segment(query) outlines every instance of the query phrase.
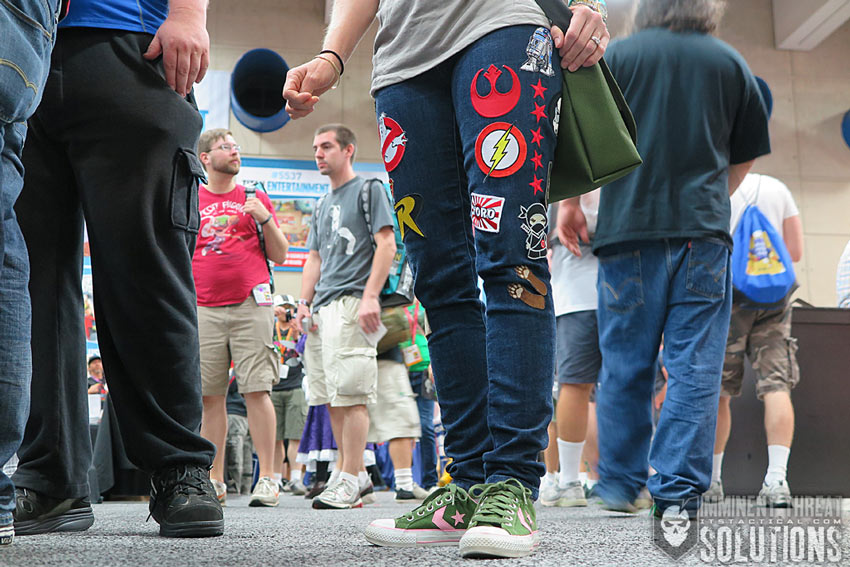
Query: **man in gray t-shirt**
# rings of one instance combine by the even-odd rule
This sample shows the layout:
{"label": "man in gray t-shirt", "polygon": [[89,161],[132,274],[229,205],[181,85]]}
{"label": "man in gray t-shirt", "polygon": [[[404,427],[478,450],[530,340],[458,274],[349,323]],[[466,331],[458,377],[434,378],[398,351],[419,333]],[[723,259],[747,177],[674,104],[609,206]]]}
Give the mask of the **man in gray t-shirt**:
{"label": "man in gray t-shirt", "polygon": [[[344,509],[361,506],[360,494],[369,484],[362,461],[369,425],[366,403],[376,403],[377,367],[375,346],[365,335],[376,332],[380,324],[380,294],[396,251],[391,207],[382,184],[357,177],[352,168],[356,147],[356,137],[346,126],[328,125],[317,129],[312,148],[319,171],[330,178],[331,191],[319,201],[307,243],[310,252],[304,267],[296,324],[299,330],[308,332],[304,355],[310,406],[328,405],[333,431],[338,447],[338,461],[327,489],[313,501],[313,507],[323,509]],[[361,195],[367,190],[371,223],[366,222]]]}

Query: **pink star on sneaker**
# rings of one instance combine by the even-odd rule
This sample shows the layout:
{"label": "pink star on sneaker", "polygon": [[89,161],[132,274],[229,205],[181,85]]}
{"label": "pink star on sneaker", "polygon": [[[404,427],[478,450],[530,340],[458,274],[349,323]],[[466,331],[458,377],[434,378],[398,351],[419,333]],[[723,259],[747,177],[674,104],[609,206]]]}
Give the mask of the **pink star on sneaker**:
{"label": "pink star on sneaker", "polygon": [[456,511],[455,515],[451,516],[451,517],[455,522],[455,526],[462,522],[465,515],[466,514],[462,514],[458,512],[460,511]]}

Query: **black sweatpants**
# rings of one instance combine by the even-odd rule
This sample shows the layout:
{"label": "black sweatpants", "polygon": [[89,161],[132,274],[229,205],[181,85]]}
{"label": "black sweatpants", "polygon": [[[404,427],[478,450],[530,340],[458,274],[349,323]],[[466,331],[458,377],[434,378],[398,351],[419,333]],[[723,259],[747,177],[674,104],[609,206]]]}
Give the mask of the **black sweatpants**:
{"label": "black sweatpants", "polygon": [[197,187],[204,170],[194,152],[202,122],[192,97],[182,98],[166,85],[161,62],[150,63],[141,57],[153,37],[148,34],[80,28],[60,30],[43,99],[31,122],[23,159],[26,170],[24,189],[16,208],[30,253],[33,314],[33,361],[32,404],[14,484],[56,497],[75,498],[88,495],[87,473],[92,457],[89,435],[81,280],[84,218],[89,236],[98,338],[107,381],[128,456],[133,463],[147,472],[178,464],[211,465],[215,447],[198,435],[202,412],[196,303],[191,263],[199,222]]}

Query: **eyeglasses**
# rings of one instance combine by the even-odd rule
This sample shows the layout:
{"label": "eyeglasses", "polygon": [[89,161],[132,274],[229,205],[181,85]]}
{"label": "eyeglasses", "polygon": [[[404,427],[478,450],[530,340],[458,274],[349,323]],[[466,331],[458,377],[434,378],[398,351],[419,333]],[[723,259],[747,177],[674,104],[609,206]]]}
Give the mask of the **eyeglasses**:
{"label": "eyeglasses", "polygon": [[230,144],[226,143],[211,149],[211,151],[218,150],[222,150],[226,152],[229,152],[235,149],[239,153],[241,150],[241,146],[236,144]]}

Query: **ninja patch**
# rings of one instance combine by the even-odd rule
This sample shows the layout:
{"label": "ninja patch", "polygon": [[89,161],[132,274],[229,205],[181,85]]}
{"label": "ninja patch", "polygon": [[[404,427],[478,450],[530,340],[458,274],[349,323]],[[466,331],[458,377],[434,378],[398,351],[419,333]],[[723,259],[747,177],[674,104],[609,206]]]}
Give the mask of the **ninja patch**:
{"label": "ninja patch", "polygon": [[475,153],[477,164],[487,177],[507,177],[517,172],[525,162],[527,153],[527,143],[520,130],[511,124],[504,122],[496,122],[487,126],[481,131],[476,140]]}
{"label": "ninja patch", "polygon": [[500,224],[502,217],[502,211],[505,201],[503,198],[473,193],[471,195],[471,216],[473,227],[477,230],[485,232],[498,233],[500,229]]}
{"label": "ninja patch", "polygon": [[521,228],[527,234],[525,243],[527,251],[527,257],[532,260],[537,260],[545,258],[547,253],[547,228],[548,220],[546,207],[540,203],[535,203],[527,207],[520,207],[521,212],[519,218],[523,221]]}
{"label": "ninja patch", "polygon": [[387,173],[393,171],[400,163],[404,154],[407,140],[404,130],[401,127],[394,119],[387,117],[385,113],[381,113],[378,122],[381,145],[382,156]]}

